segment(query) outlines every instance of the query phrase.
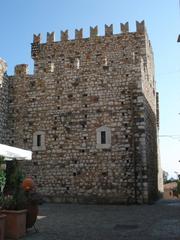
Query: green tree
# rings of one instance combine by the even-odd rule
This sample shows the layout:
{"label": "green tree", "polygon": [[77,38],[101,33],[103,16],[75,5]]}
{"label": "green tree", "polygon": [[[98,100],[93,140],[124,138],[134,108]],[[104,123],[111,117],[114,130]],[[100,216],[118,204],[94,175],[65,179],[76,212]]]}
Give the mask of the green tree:
{"label": "green tree", "polygon": [[164,184],[168,182],[168,174],[169,176],[168,172],[167,172],[163,170],[163,182]]}
{"label": "green tree", "polygon": [[5,164],[4,160],[4,157],[2,156],[0,156],[0,191],[2,194],[6,181],[6,176],[5,171],[2,166],[3,166],[4,162]]}

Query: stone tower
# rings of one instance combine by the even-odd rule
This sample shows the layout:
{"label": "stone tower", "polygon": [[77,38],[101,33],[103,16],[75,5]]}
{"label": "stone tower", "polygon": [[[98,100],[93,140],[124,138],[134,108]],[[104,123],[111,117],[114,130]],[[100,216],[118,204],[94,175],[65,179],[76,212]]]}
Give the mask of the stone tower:
{"label": "stone tower", "polygon": [[34,75],[28,75],[28,66],[24,64],[15,66],[15,76],[8,76],[9,92],[9,114],[8,118],[9,144],[26,149],[33,149],[33,159],[31,163],[22,163],[25,173],[32,176],[37,184],[37,189],[50,200],[65,202],[131,203],[146,203],[157,197],[158,187],[158,154],[157,139],[158,119],[156,102],[157,98],[154,75],[153,55],[151,45],[146,32],[144,22],[136,22],[136,32],[129,32],[128,23],[121,25],[121,34],[113,34],[113,25],[105,26],[105,36],[98,36],[98,27],[90,28],[90,38],[83,38],[83,29],[75,30],[75,40],[68,40],[68,31],[61,32],[61,41],[55,41],[54,33],[47,33],[47,43],[41,43],[41,35],[34,35],[31,52],[34,63]]}

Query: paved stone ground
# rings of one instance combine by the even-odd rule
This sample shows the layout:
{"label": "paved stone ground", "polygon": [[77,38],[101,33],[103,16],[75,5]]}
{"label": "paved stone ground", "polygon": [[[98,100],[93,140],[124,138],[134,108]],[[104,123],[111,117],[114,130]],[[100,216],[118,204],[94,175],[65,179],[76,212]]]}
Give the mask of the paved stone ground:
{"label": "paved stone ground", "polygon": [[21,240],[122,240],[180,240],[180,201],[171,202],[161,201],[153,205],[132,205],[128,206],[110,205],[86,205],[64,204],[44,204],[40,207],[39,218],[35,226],[39,229],[39,233],[35,233],[34,229],[29,230],[26,236]]}

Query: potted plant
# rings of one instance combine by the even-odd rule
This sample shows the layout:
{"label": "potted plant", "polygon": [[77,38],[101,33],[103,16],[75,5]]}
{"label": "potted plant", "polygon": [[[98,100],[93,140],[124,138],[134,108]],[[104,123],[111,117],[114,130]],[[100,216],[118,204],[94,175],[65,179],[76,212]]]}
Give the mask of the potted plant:
{"label": "potted plant", "polygon": [[32,179],[33,178],[28,177],[26,178],[25,178],[22,184],[22,186],[25,192],[27,201],[26,207],[27,209],[26,226],[27,229],[33,227],[36,221],[38,213],[38,205],[42,203],[42,199],[40,195],[35,190],[35,185]]}
{"label": "potted plant", "polygon": [[6,216],[5,227],[5,237],[10,238],[17,239],[25,235],[26,231],[26,212],[27,212],[26,208],[27,200],[24,192],[21,185],[22,184],[23,176],[16,161],[12,161],[10,162],[11,166],[9,171],[9,168],[7,172],[6,187],[5,185],[4,193],[2,199],[2,209],[3,207],[2,214],[3,212]]}
{"label": "potted plant", "polygon": [[5,175],[6,165],[4,159],[4,157],[2,156],[0,156],[0,191],[2,194],[6,181],[6,173]]}

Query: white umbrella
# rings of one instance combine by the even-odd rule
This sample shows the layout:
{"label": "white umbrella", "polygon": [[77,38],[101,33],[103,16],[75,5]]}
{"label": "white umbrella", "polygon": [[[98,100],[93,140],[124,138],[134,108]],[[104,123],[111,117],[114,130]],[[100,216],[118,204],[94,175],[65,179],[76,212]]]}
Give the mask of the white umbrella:
{"label": "white umbrella", "polygon": [[8,146],[9,145],[0,144],[0,155],[5,157],[5,160],[10,160],[14,159],[19,160],[32,160],[32,151],[26,150],[19,148]]}

